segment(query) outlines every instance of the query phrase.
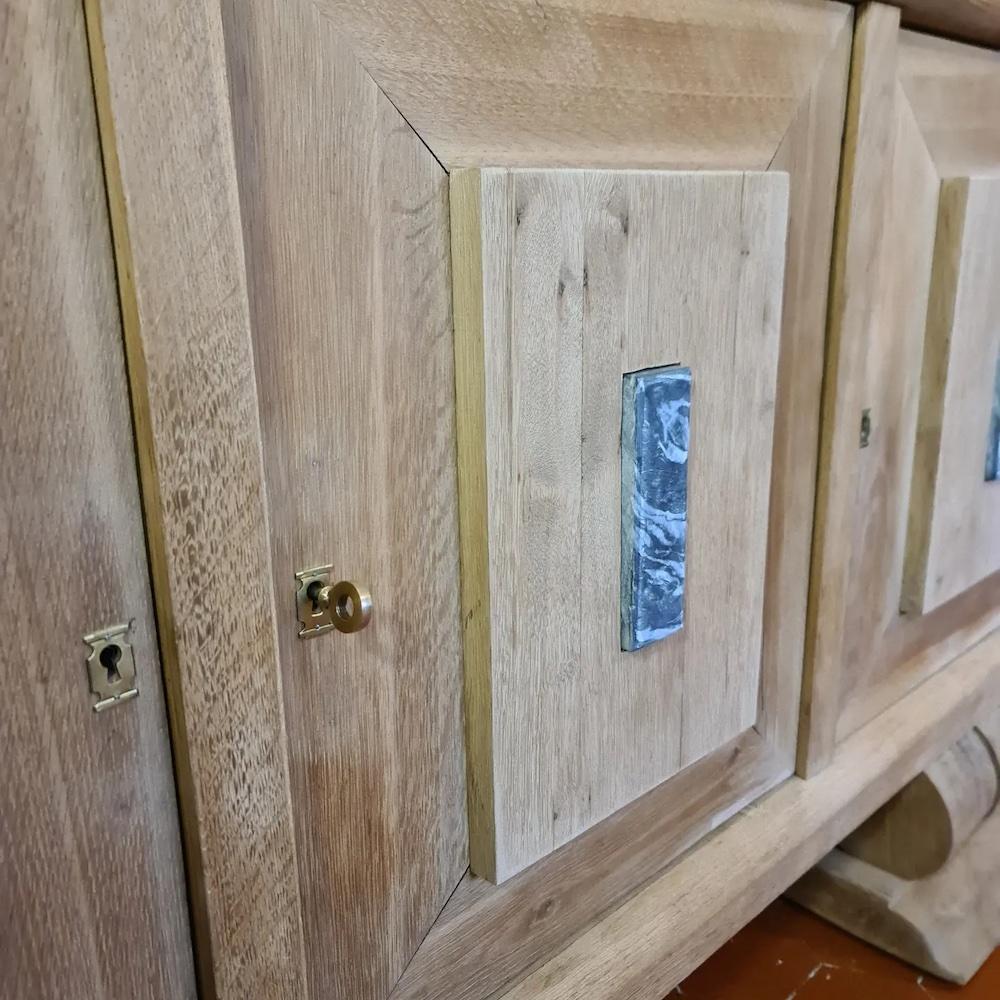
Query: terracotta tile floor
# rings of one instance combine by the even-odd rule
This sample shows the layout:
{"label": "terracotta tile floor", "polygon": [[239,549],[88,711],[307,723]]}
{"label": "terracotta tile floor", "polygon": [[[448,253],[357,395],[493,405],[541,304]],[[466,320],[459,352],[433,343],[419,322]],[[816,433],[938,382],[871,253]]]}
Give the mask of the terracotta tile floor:
{"label": "terracotta tile floor", "polygon": [[681,996],[690,1000],[878,1000],[1000,1000],[1000,950],[996,951],[979,973],[964,989],[946,984],[872,948],[792,904],[780,899],[724,946],[669,995],[668,1000]]}

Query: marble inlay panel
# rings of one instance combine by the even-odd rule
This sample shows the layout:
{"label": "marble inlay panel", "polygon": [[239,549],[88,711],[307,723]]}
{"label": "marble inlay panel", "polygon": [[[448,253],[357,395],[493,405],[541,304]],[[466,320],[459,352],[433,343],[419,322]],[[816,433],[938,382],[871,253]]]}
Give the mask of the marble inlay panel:
{"label": "marble inlay panel", "polygon": [[667,637],[683,627],[687,512],[687,473],[690,421],[691,369],[673,366],[624,374],[622,398],[621,648],[630,652]]}
{"label": "marble inlay panel", "polygon": [[1000,476],[1000,354],[998,354],[996,366],[991,416],[989,425],[985,471],[985,480],[990,481],[996,481]]}

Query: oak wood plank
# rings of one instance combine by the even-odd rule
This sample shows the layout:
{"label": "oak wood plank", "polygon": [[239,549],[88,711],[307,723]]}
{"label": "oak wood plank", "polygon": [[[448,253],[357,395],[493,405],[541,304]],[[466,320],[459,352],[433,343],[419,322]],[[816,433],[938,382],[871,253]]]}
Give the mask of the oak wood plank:
{"label": "oak wood plank", "polygon": [[611,6],[592,0],[487,0],[458,4],[443,0],[318,0],[317,6],[345,36],[363,65],[445,166],[686,167],[765,169],[812,85],[816,70],[838,42],[850,12],[843,5],[805,0],[775,3],[759,0],[629,0]]}
{"label": "oak wood plank", "polygon": [[853,687],[853,694],[842,704],[837,729],[838,739],[846,737],[919,685],[936,671],[947,665],[965,650],[979,642],[997,626],[1000,603],[1000,581],[994,575],[929,615],[916,618],[893,614],[892,621],[898,626],[886,631],[880,654],[865,661],[866,679]]}
{"label": "oak wood plank", "polygon": [[1000,96],[1000,52],[923,35],[913,31],[901,31],[899,35],[899,80],[941,178],[997,175],[1000,158],[1000,125],[997,121],[996,109]]}
{"label": "oak wood plank", "polygon": [[845,622],[840,705],[848,702],[885,668],[877,653],[885,635],[899,624],[906,523],[906,494],[912,475],[919,389],[919,361],[926,324],[939,187],[937,175],[915,120],[897,82],[894,101],[895,141],[886,197],[886,214],[880,280],[872,289],[874,314],[863,371],[856,372],[871,423],[868,444],[851,455],[858,493],[852,504],[852,533],[847,547],[851,555],[851,588]]}
{"label": "oak wood plank", "polygon": [[899,16],[897,10],[874,3],[858,10],[852,59],[831,280],[819,465],[802,704],[802,726],[799,747],[799,773],[807,774],[822,768],[833,754],[841,686],[840,674],[851,571],[851,549],[843,543],[851,530],[856,481],[854,469],[865,384],[862,377],[869,327],[874,321],[874,299],[885,226],[887,183],[894,142],[895,55]]}
{"label": "oak wood plank", "polygon": [[1000,98],[1000,52],[902,30],[899,40],[898,77],[941,178],[997,174],[1000,160],[1000,126],[997,122],[996,108]]}
{"label": "oak wood plank", "polygon": [[994,112],[1000,97],[1000,52],[903,31],[900,35],[899,78],[942,178],[970,175],[996,175],[1000,158],[1000,130]]}
{"label": "oak wood plank", "polygon": [[257,394],[220,9],[202,0],[164,0],[126,7],[106,0],[86,0],[87,18],[109,197],[156,605],[173,735],[202,992],[228,1000],[288,1000],[308,995],[275,620]]}
{"label": "oak wood plank", "polygon": [[[447,175],[357,62],[332,25],[306,1],[236,0],[223,4],[259,399],[289,758],[309,980],[314,995],[384,1000],[467,867],[454,412]],[[353,579],[371,588],[374,604],[372,623],[362,633],[299,639],[294,599],[295,571],[332,562],[336,579]]]}
{"label": "oak wood plank", "polygon": [[[108,217],[82,6],[46,0],[12,0],[0,8],[0,247],[0,622],[4,638],[0,735],[5,761],[0,787],[0,991],[7,1000],[118,998],[195,1000],[195,983],[173,770],[145,547]],[[139,697],[96,714],[89,686],[83,635],[129,621]]]}

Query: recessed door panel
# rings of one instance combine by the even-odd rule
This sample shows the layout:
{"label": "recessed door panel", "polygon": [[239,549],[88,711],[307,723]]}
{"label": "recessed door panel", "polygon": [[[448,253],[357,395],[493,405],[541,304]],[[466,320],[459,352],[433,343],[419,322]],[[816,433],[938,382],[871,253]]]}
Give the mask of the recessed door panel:
{"label": "recessed door panel", "polygon": [[[787,223],[788,179],[781,173],[711,173],[487,170],[453,174],[452,204],[459,398],[467,686],[474,808],[473,869],[502,881],[753,725],[758,713],[763,595],[776,378]],[[623,517],[622,430],[635,419],[634,372],[670,370],[689,372],[682,427],[675,430],[669,399],[645,414],[652,440],[640,475],[657,476],[656,458],[683,444],[687,494],[657,521],[644,515],[630,543],[669,573],[683,605],[683,624],[640,649],[623,650],[621,625]],[[686,521],[684,568],[662,545]]]}

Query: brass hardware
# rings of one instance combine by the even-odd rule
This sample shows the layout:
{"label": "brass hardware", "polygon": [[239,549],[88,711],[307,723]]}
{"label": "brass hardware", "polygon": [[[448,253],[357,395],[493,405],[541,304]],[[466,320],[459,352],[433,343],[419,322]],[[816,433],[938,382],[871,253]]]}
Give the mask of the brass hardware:
{"label": "brass hardware", "polygon": [[92,648],[87,660],[87,664],[91,693],[99,699],[93,706],[94,712],[100,712],[107,708],[133,699],[138,696],[134,656],[132,646],[125,638],[131,626],[127,623],[110,627],[84,636],[83,641]]}
{"label": "brass hardware", "polygon": [[370,620],[372,609],[372,598],[369,590],[350,581],[332,582],[332,566],[321,566],[295,573],[298,584],[296,592],[296,607],[300,624],[299,637],[311,638],[334,629],[343,633],[355,633],[366,627]]}
{"label": "brass hardware", "polygon": [[321,588],[317,595],[318,604],[331,613],[336,628],[343,633],[354,633],[363,629],[369,624],[372,608],[372,600],[370,592],[350,581],[341,581],[333,585]]}

